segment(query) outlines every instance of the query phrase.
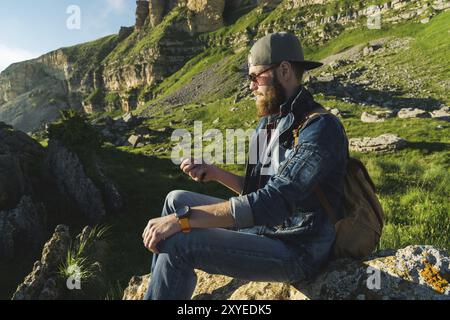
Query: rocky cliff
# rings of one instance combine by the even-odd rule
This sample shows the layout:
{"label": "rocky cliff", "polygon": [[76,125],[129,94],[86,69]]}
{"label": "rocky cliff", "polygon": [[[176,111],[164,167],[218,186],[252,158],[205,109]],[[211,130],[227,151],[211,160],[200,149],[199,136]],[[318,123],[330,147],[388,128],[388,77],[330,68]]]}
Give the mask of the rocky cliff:
{"label": "rocky cliff", "polygon": [[[219,47],[233,50],[237,52],[246,48],[257,38],[268,32],[288,30],[300,36],[305,44],[317,45],[330,40],[346,30],[366,25],[367,17],[379,14],[383,16],[383,23],[397,23],[407,20],[427,21],[438,12],[450,8],[450,3],[442,0],[427,1],[421,0],[409,1],[403,0],[387,1],[383,4],[371,6],[365,1],[348,2],[344,5],[337,1],[305,0],[265,1],[261,0],[153,0],[149,1],[137,1],[135,27],[123,27],[118,34],[77,46],[59,49],[36,59],[12,65],[0,74],[0,119],[26,132],[36,130],[59,117],[59,110],[71,107],[88,113],[121,109],[125,112],[135,109],[155,97],[158,84],[177,71],[188,61],[210,47]],[[242,22],[236,23],[238,17],[243,17]]]}

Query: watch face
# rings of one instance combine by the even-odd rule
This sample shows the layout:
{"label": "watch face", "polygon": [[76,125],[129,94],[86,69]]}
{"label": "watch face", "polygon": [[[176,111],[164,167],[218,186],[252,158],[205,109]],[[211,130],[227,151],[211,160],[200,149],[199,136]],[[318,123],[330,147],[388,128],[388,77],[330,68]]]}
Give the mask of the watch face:
{"label": "watch face", "polygon": [[190,207],[188,206],[184,206],[184,207],[177,209],[176,214],[178,219],[180,219],[188,217],[190,214]]}

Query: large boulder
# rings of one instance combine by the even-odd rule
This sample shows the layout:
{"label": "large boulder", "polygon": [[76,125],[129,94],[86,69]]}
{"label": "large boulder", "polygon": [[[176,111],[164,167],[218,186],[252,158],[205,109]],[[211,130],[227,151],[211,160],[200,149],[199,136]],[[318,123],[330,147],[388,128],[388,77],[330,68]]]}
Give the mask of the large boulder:
{"label": "large boulder", "polygon": [[421,109],[415,108],[403,108],[399,110],[398,114],[397,114],[399,118],[403,119],[412,118],[429,118],[432,116],[426,111]]}
{"label": "large boulder", "polygon": [[80,212],[87,218],[89,222],[95,224],[101,221],[106,216],[105,206],[103,202],[101,191],[96,186],[90,177],[86,174],[86,170],[77,154],[66,147],[57,140],[50,140],[48,148],[48,163],[50,168],[56,179],[59,191],[73,201],[77,206]]}
{"label": "large boulder", "polygon": [[377,111],[372,113],[366,112],[362,112],[361,119],[362,122],[369,123],[374,123],[383,122],[387,119],[393,117],[394,113],[393,111]]}
{"label": "large boulder", "polygon": [[377,137],[373,137],[353,138],[349,140],[349,147],[351,151],[366,153],[369,152],[378,152],[376,153],[392,152],[402,148],[407,144],[407,141],[393,134],[384,134]]}
{"label": "large boulder", "polygon": [[23,132],[17,131],[10,126],[0,123],[0,264],[7,263],[25,252],[33,253],[35,249],[40,247],[44,239],[46,211],[43,205],[39,200],[39,195],[44,188],[39,188],[45,170],[43,166],[45,152],[43,147]]}
{"label": "large boulder", "polygon": [[45,154],[44,148],[38,143],[23,132],[15,130],[10,126],[0,122],[0,209],[12,208],[17,204],[24,193],[32,193],[34,178],[37,176],[33,173],[40,170],[39,165],[41,164]]}
{"label": "large boulder", "polygon": [[[379,252],[364,261],[341,259],[333,261],[314,279],[307,282],[295,284],[259,282],[250,282],[219,275],[212,275],[196,270],[198,278],[197,286],[192,299],[263,300],[267,299],[288,300],[321,299],[365,299],[369,300],[386,299],[402,299],[419,300],[423,299],[450,300],[450,257],[448,252],[429,246],[416,245],[397,250],[387,250]],[[124,293],[123,300],[141,300],[146,292],[150,275],[139,277],[133,277]]]}
{"label": "large boulder", "polygon": [[[123,199],[115,183],[108,178],[105,173],[99,159],[94,152],[85,151],[87,159],[84,164],[78,154],[72,149],[65,146],[64,144],[57,140],[50,139],[48,149],[47,163],[55,178],[59,191],[74,203],[81,215],[91,224],[101,223],[107,214],[115,214],[119,212],[123,205]],[[89,165],[88,169],[85,165]]]}
{"label": "large boulder", "polygon": [[431,117],[439,120],[450,121],[450,107],[446,106],[445,106],[440,109],[430,112]]}

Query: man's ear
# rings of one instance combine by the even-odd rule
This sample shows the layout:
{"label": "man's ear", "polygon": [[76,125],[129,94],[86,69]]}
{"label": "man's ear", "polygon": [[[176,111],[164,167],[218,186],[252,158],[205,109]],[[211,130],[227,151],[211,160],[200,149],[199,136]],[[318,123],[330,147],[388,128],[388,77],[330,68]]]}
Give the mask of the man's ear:
{"label": "man's ear", "polygon": [[280,69],[281,77],[286,80],[288,80],[292,75],[292,67],[290,63],[286,61],[283,61],[280,65]]}

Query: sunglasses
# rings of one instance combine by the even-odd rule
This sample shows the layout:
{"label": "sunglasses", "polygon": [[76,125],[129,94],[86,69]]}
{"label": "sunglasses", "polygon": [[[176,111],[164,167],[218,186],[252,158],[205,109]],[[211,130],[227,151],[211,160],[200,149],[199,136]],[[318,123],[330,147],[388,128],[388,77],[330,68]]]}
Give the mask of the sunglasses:
{"label": "sunglasses", "polygon": [[253,73],[248,75],[248,80],[251,82],[259,84],[258,82],[258,78],[263,74],[268,71],[272,70],[278,67],[281,64],[277,64],[265,69],[257,74],[255,74]]}

